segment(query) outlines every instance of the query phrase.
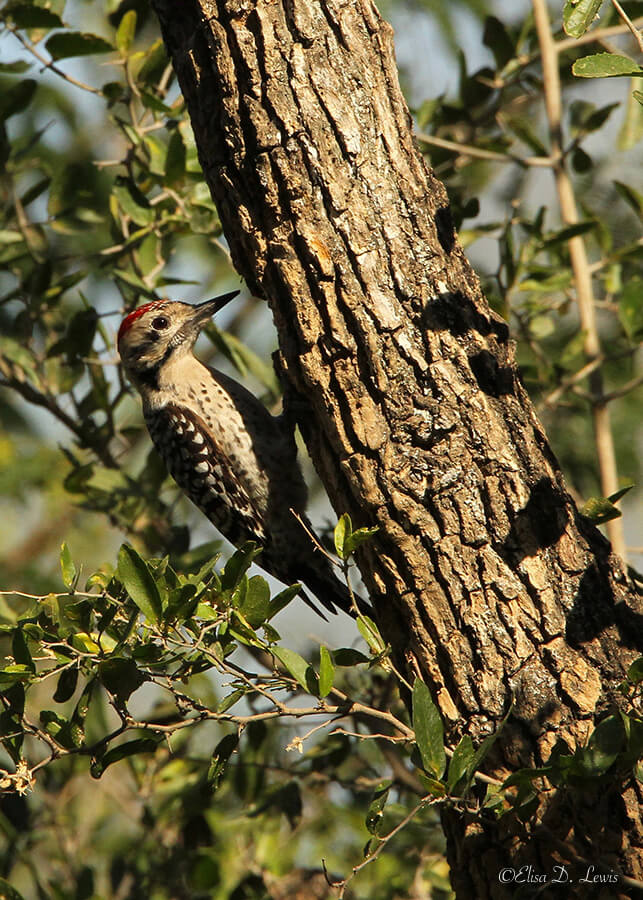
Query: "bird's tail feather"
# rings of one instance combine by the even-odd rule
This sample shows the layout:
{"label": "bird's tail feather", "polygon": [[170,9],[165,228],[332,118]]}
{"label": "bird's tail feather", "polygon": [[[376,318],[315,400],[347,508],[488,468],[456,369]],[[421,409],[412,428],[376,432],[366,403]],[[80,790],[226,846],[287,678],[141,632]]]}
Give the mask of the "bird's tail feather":
{"label": "bird's tail feather", "polygon": [[[298,567],[298,580],[302,581],[323,607],[334,614],[339,608],[354,618],[359,614],[373,617],[373,610],[370,604],[360,596],[349,590],[333,573],[329,565],[328,570],[310,566]],[[308,597],[304,597],[303,592],[301,596],[311,605]]]}

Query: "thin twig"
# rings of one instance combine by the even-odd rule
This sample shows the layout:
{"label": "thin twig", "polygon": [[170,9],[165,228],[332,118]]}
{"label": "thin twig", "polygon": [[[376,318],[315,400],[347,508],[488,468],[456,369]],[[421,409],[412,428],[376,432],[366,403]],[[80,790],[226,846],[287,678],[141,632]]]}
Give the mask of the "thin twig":
{"label": "thin twig", "polygon": [[587,377],[596,369],[604,364],[605,356],[601,355],[585,365],[579,370],[572,375],[562,380],[558,386],[542,399],[538,406],[541,409],[546,406],[554,406],[565,392]]}
{"label": "thin twig", "polygon": [[404,737],[396,737],[389,734],[379,733],[374,732],[370,733],[352,732],[340,726],[329,732],[329,736],[339,735],[356,738],[360,740],[380,740],[392,743],[405,743],[408,739]]}
{"label": "thin twig", "polygon": [[[345,879],[339,882],[333,882],[329,880],[327,874],[327,879],[331,887],[339,889],[339,900],[344,897],[344,892],[349,882],[365,867],[375,860],[395,836],[408,825],[413,818],[423,809],[430,805],[434,805],[440,801],[440,799],[428,795],[421,800],[388,834],[383,837],[379,838],[380,842],[376,848],[359,864],[353,867],[351,874]],[[325,860],[321,860],[326,873]]]}
{"label": "thin twig", "polygon": [[503,153],[456,142],[425,133],[418,133],[417,137],[420,141],[467,156],[505,163],[516,163],[522,166],[543,167],[551,167],[553,160],[549,157],[521,157],[513,154]]}
{"label": "thin twig", "polygon": [[613,6],[619,16],[633,35],[638,44],[640,52],[643,52],[643,36],[617,0],[611,0]]}
{"label": "thin twig", "polygon": [[643,383],[643,374],[632,379],[621,387],[610,392],[605,395],[605,401],[608,402],[626,395],[635,389]]}
{"label": "thin twig", "polygon": [[101,95],[102,91],[80,81],[67,74],[56,66],[52,60],[48,60],[38,52],[34,46],[28,41],[24,37],[19,30],[10,25],[5,22],[5,26],[9,32],[17,38],[27,51],[31,53],[43,66],[62,78],[69,83],[84,90],[94,94]]}

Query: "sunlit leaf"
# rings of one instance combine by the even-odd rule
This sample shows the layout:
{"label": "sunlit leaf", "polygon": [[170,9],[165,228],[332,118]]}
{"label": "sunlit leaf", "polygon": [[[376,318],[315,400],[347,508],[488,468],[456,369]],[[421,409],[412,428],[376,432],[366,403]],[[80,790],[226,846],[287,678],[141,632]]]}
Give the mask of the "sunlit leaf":
{"label": "sunlit leaf", "polygon": [[337,554],[339,558],[344,560],[351,556],[347,546],[347,542],[352,533],[352,525],[350,517],[346,512],[340,517],[334,530],[334,543]]}
{"label": "sunlit leaf", "polygon": [[116,32],[116,45],[121,54],[125,56],[128,52],[134,39],[137,21],[137,14],[135,10],[130,9],[123,15]]}
{"label": "sunlit leaf", "polygon": [[622,515],[621,511],[607,498],[599,497],[590,497],[580,509],[581,513],[596,524],[602,524],[613,519],[618,518]]}
{"label": "sunlit leaf", "polygon": [[70,552],[68,545],[64,542],[61,547],[60,562],[63,582],[66,587],[71,589],[74,585],[77,578],[77,571]]}
{"label": "sunlit leaf", "polygon": [[633,341],[637,341],[643,338],[643,278],[634,275],[624,286],[619,301],[618,312],[620,321],[627,336]]}
{"label": "sunlit leaf", "polygon": [[320,649],[319,687],[319,696],[323,698],[329,694],[333,686],[334,676],[334,665],[330,654],[327,648],[321,644]]}
{"label": "sunlit leaf", "polygon": [[566,33],[571,37],[577,38],[584,34],[594,21],[604,0],[566,0],[563,12],[563,26]]}
{"label": "sunlit leaf", "polygon": [[289,648],[277,647],[273,647],[271,651],[283,665],[291,676],[299,683],[304,690],[317,694],[319,690],[317,679],[313,669],[307,661],[297,653]]}
{"label": "sunlit leaf", "polygon": [[590,78],[643,75],[643,68],[632,60],[627,57],[612,53],[599,53],[576,60],[572,67],[572,73],[578,77]]}
{"label": "sunlit leaf", "polygon": [[156,624],[160,619],[162,611],[161,597],[155,581],[147,564],[131,546],[124,544],[119,551],[118,560],[117,575],[131,598],[148,620]]}
{"label": "sunlit leaf", "polygon": [[466,775],[468,767],[472,763],[474,756],[474,748],[470,736],[464,735],[457,745],[449,762],[447,780],[447,785],[449,792],[453,792],[461,779]]}

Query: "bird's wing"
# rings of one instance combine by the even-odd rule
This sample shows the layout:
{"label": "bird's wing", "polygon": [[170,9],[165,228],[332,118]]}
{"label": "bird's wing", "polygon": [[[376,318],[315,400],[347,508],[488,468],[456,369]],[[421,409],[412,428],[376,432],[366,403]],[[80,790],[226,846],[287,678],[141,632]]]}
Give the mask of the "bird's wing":
{"label": "bird's wing", "polygon": [[170,403],[146,418],[151,438],[175,481],[224,536],[236,545],[250,539],[264,545],[268,540],[261,514],[252,497],[231,468],[226,455],[218,444],[215,437],[196,413],[178,405]]}

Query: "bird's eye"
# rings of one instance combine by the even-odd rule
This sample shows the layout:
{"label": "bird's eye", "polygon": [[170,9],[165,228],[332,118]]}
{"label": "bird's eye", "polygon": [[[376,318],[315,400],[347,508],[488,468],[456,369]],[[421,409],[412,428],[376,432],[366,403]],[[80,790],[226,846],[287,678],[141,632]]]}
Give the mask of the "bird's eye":
{"label": "bird's eye", "polygon": [[154,329],[158,331],[165,330],[169,324],[169,320],[164,316],[157,316],[152,320],[151,324]]}

